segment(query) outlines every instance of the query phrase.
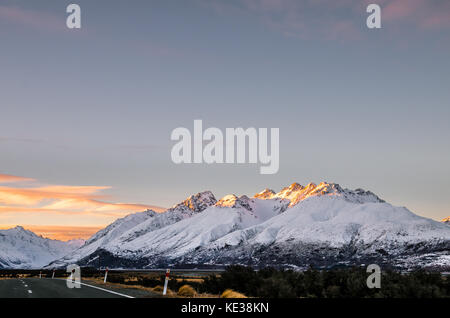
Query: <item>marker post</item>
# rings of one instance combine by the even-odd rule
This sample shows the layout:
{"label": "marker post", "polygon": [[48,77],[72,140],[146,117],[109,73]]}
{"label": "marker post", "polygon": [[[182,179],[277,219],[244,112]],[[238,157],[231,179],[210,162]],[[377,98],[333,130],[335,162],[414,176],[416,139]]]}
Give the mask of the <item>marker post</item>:
{"label": "marker post", "polygon": [[55,275],[55,270],[53,270],[52,277],[53,280]]}
{"label": "marker post", "polygon": [[167,291],[168,284],[170,272],[170,269],[167,269],[166,271],[165,280],[163,292],[163,295],[166,295]]}
{"label": "marker post", "polygon": [[107,282],[108,268],[106,268],[105,273],[104,279],[104,283],[106,283]]}

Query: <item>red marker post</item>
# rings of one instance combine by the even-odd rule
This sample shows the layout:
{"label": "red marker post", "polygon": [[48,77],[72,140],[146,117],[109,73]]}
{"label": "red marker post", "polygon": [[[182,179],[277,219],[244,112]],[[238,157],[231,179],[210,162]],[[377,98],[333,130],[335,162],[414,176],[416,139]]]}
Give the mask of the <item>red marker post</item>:
{"label": "red marker post", "polygon": [[105,272],[104,283],[106,283],[107,279],[108,272],[108,268],[106,268]]}
{"label": "red marker post", "polygon": [[163,292],[163,295],[166,295],[167,291],[168,284],[170,272],[170,269],[167,269],[166,271],[165,280]]}

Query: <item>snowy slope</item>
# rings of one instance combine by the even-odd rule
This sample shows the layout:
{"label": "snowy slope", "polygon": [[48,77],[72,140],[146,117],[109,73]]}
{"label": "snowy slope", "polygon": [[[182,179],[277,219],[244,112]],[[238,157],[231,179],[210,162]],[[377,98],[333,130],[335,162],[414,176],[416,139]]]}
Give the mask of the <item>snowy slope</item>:
{"label": "snowy slope", "polygon": [[203,212],[194,216],[182,220],[171,225],[157,230],[151,231],[133,240],[129,240],[127,236],[120,238],[112,244],[104,246],[104,248],[115,254],[121,254],[124,256],[134,256],[136,252],[145,257],[149,257],[153,255],[160,255],[176,257],[200,247],[206,246],[212,242],[230,233],[258,224],[267,220],[283,211],[286,207],[288,203],[281,200],[268,200],[250,199],[245,196],[239,198],[233,195],[229,195],[218,201],[215,205],[208,208]]}
{"label": "snowy slope", "polygon": [[[330,266],[337,264],[358,264],[369,261],[390,264],[403,267],[420,266],[437,266],[450,269],[450,229],[448,225],[415,215],[406,208],[392,206],[369,191],[344,189],[332,183],[309,184],[305,187],[295,183],[277,192],[266,189],[252,197],[228,195],[216,202],[212,193],[208,191],[197,194],[161,214],[154,213],[144,220],[113,235],[109,234],[115,227],[114,223],[90,239],[84,247],[65,258],[52,263],[50,267],[76,262],[82,265],[95,265],[99,256],[111,267],[154,267],[171,265],[180,266],[195,266],[239,263],[257,265],[278,265],[307,266],[311,264]],[[109,235],[109,239],[100,241],[99,238]]]}
{"label": "snowy slope", "polygon": [[54,260],[60,258],[70,252],[80,247],[85,242],[82,240],[74,240],[66,242],[44,238],[33,233],[19,226],[6,230],[0,230],[0,268],[40,268],[45,265]]}
{"label": "snowy slope", "polygon": [[[157,215],[158,213],[148,209],[147,211],[131,214],[117,220],[103,229],[99,231],[86,241],[84,245],[68,254],[62,259],[57,261],[60,263],[65,264],[72,264],[86,256],[91,254],[103,246],[104,246],[127,231],[141,224]],[[48,261],[46,265],[51,262]]]}
{"label": "snowy slope", "polygon": [[213,194],[209,190],[195,195],[192,195],[182,202],[174,206],[164,213],[162,213],[142,223],[126,232],[117,239],[116,241],[104,246],[113,246],[136,240],[140,237],[148,233],[165,227],[191,217],[205,210],[206,208],[215,204],[216,200]]}
{"label": "snowy slope", "polygon": [[443,239],[450,239],[449,229],[444,225],[438,222],[415,215],[406,208],[395,207],[387,203],[380,202],[376,203],[372,202],[361,203],[347,200],[339,196],[317,196],[308,198],[284,213],[270,219],[262,224],[239,231],[226,236],[217,241],[217,245],[235,245],[245,240],[246,244],[266,244],[281,243],[295,240],[307,243],[325,243],[332,247],[337,247],[347,244],[356,239],[362,244],[372,244],[382,241],[400,244],[406,242],[410,243]]}
{"label": "snowy slope", "polygon": [[[150,210],[143,212],[132,214],[117,220],[91,237],[82,248],[73,252],[65,257],[50,264],[49,267],[56,267],[77,262],[82,259],[88,258],[95,252],[100,250],[121,249],[123,245],[128,242],[136,240],[148,233],[165,227],[183,220],[203,211],[208,207],[216,203],[214,195],[209,191],[205,191],[194,195],[192,195],[185,200],[163,213],[157,213]],[[105,260],[98,259],[99,255],[94,256],[89,259],[88,265],[96,267],[103,264]]]}

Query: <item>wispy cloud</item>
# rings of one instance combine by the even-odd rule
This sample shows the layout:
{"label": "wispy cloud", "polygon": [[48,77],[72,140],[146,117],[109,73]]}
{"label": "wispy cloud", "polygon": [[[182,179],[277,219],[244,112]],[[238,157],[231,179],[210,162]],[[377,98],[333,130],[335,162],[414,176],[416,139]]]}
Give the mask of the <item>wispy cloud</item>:
{"label": "wispy cloud", "polygon": [[0,203],[11,205],[27,205],[38,204],[45,200],[58,200],[56,201],[64,200],[87,201],[98,199],[100,199],[104,196],[97,194],[98,191],[107,189],[110,187],[96,187],[88,186],[84,187],[76,186],[40,186],[36,187],[27,188],[5,187],[0,187]]}
{"label": "wispy cloud", "polygon": [[[160,207],[142,204],[122,203],[113,203],[102,201],[109,197],[98,192],[111,188],[107,186],[70,186],[52,185],[50,186],[41,186],[21,188],[17,187],[4,186],[0,187],[0,205],[12,207],[20,207],[49,210],[61,210],[85,212],[92,211],[104,212],[113,211],[132,211],[150,209],[154,209],[158,211],[165,210]],[[31,179],[23,178],[7,175],[0,175],[9,180],[15,180],[16,182],[33,180]]]}
{"label": "wispy cloud", "polygon": [[381,0],[381,4],[383,7],[383,19],[391,23],[404,24],[407,26],[413,25],[417,28],[424,30],[433,30],[444,28],[450,28],[450,1],[432,0]]}
{"label": "wispy cloud", "polygon": [[0,142],[16,142],[33,143],[41,143],[45,141],[40,139],[26,138],[8,137],[4,137],[0,136]]}
{"label": "wispy cloud", "polygon": [[64,14],[58,16],[48,12],[40,11],[33,9],[27,9],[16,6],[12,6],[0,5],[0,20],[5,21],[11,24],[22,26],[26,26],[35,29],[41,29],[53,31],[60,31],[65,30],[65,18]]}
{"label": "wispy cloud", "polygon": [[[101,227],[87,226],[54,226],[32,225],[23,225],[24,228],[44,237],[54,239],[65,241],[76,239],[87,239],[95,233],[101,229]],[[0,229],[7,229],[13,226],[0,225]]]}
{"label": "wispy cloud", "polygon": [[[351,3],[355,4],[355,1],[349,0],[338,1],[308,0],[245,0],[223,1],[218,0],[206,1],[200,0],[203,5],[209,7],[220,14],[249,14],[257,18],[261,23],[274,30],[278,31],[287,36],[308,39],[315,37],[319,37],[327,39],[348,38],[354,38],[359,36],[359,26],[352,17],[344,12],[353,14]],[[358,3],[357,7],[361,10],[362,6]]]}
{"label": "wispy cloud", "polygon": [[35,179],[16,176],[5,174],[0,174],[0,184],[5,183],[25,182],[34,182],[35,180]]}
{"label": "wispy cloud", "polygon": [[268,27],[278,31],[287,36],[309,39],[314,38],[333,39],[338,40],[357,39],[361,37],[361,32],[365,24],[367,15],[366,10],[367,4],[376,3],[382,7],[382,20],[384,25],[411,31],[411,27],[423,30],[433,30],[450,27],[450,1],[432,0],[381,0],[377,1],[367,0],[342,0],[338,1],[320,0],[232,0],[228,1],[214,0],[198,0],[200,4],[213,10],[221,15],[242,14],[252,15]]}
{"label": "wispy cloud", "polygon": [[0,183],[4,184],[0,188],[0,224],[20,225],[19,220],[23,220],[25,215],[35,219],[38,214],[39,221],[45,223],[46,219],[49,223],[54,223],[56,217],[60,220],[65,217],[64,222],[73,226],[84,225],[89,220],[95,220],[95,224],[106,224],[118,217],[121,217],[130,213],[151,209],[157,212],[161,212],[165,210],[164,208],[152,205],[132,203],[112,202],[112,197],[102,192],[111,188],[108,186],[80,186],[58,185],[42,185],[35,179],[16,176],[5,174],[0,174]]}

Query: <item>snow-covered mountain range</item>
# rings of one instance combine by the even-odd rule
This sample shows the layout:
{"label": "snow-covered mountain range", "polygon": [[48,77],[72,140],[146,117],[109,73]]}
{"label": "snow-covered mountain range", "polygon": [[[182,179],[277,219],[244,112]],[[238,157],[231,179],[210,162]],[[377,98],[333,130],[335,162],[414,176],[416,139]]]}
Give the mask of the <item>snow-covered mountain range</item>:
{"label": "snow-covered mountain range", "polygon": [[74,263],[86,266],[106,266],[120,268],[146,268],[171,266],[186,267],[223,266],[229,264],[239,264],[301,267],[316,266],[325,267],[374,263],[403,268],[423,267],[445,269],[450,269],[450,227],[445,224],[416,215],[403,207],[395,207],[368,191],[343,189],[337,184],[331,183],[309,184],[305,187],[295,183],[277,192],[266,189],[252,197],[228,195],[218,201],[209,190],[192,196],[163,213],[149,211],[133,214],[116,221],[90,238],[84,246],[49,264],[48,267],[61,267]]}
{"label": "snow-covered mountain range", "polygon": [[14,228],[6,230],[0,230],[0,268],[40,268],[52,261],[60,258],[78,248],[84,244],[84,240],[73,240],[65,242],[56,240],[47,239],[21,227],[21,225]]}

